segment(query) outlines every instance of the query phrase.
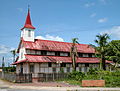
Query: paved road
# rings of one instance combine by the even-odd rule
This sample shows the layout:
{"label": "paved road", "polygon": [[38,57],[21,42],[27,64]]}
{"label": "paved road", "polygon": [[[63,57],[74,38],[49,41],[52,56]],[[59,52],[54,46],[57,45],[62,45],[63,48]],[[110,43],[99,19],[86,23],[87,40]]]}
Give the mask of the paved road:
{"label": "paved road", "polygon": [[64,88],[66,87],[62,88],[52,88],[51,86],[51,89],[46,87],[47,88],[42,88],[36,89],[32,88],[34,89],[28,89],[18,88],[20,89],[12,88],[4,88],[0,89],[0,91],[120,91],[120,88]]}
{"label": "paved road", "polygon": [[99,88],[101,87],[97,88],[89,88],[75,87],[49,87],[45,86],[47,87],[41,86],[42,87],[38,86],[17,86],[14,84],[9,83],[2,80],[0,80],[0,91],[120,91],[120,88]]}

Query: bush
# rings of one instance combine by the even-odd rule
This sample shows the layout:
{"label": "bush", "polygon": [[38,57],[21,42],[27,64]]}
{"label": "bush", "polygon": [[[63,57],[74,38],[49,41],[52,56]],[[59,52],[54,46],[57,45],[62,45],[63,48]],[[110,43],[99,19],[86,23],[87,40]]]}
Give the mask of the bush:
{"label": "bush", "polygon": [[90,71],[86,74],[81,72],[75,71],[74,70],[71,74],[70,72],[68,76],[70,80],[71,79],[72,79],[76,81],[89,80],[105,80],[106,84],[106,87],[120,87],[120,71],[111,72],[109,71],[105,71],[94,69],[93,69],[89,70]]}
{"label": "bush", "polygon": [[89,69],[89,72],[86,73],[89,75],[94,75],[98,74],[98,69],[96,68],[92,69],[94,68]]}
{"label": "bush", "polygon": [[76,71],[72,71],[74,72],[68,74],[68,76],[70,79],[74,79],[78,81],[81,81],[82,79],[85,75],[84,73]]}
{"label": "bush", "polygon": [[16,67],[12,66],[14,67],[4,67],[3,71],[4,69],[4,72],[15,72],[16,71]]}

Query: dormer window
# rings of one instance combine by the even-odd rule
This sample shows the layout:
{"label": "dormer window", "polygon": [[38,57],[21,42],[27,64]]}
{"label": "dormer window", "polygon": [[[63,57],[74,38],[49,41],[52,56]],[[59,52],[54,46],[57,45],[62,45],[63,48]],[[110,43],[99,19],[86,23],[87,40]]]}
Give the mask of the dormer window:
{"label": "dormer window", "polygon": [[28,30],[28,37],[31,37],[31,30]]}

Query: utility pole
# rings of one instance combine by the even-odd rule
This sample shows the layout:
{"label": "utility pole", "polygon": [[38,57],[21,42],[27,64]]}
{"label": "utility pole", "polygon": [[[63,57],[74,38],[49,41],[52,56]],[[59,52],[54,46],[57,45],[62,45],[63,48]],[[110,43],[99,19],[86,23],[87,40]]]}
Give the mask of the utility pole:
{"label": "utility pole", "polygon": [[4,61],[4,57],[3,55],[2,62],[2,78],[4,78],[4,65],[5,67]]}

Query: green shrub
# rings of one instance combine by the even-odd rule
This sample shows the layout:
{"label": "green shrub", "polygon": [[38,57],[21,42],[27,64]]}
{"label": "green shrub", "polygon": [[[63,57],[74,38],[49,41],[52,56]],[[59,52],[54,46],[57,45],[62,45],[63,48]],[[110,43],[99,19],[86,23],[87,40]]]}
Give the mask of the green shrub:
{"label": "green shrub", "polygon": [[94,68],[90,68],[89,70],[90,71],[86,73],[89,75],[89,74],[91,75],[94,74],[92,75],[98,74],[98,69],[96,68],[92,69]]}
{"label": "green shrub", "polygon": [[86,75],[84,73],[76,71],[74,71],[70,73],[69,72],[68,76],[70,79],[74,79],[79,81],[83,80],[81,79]]}
{"label": "green shrub", "polygon": [[16,71],[16,67],[12,66],[14,67],[4,67],[3,71],[4,69],[4,72],[15,72]]}
{"label": "green shrub", "polygon": [[102,80],[100,79],[105,80],[106,87],[120,87],[120,71],[111,72],[109,71],[104,71],[95,69],[91,69],[87,74],[81,72],[75,71],[74,71],[70,73],[69,74],[68,76],[70,80],[74,80],[74,82],[77,81],[75,82],[79,81],[79,82],[83,80]]}

